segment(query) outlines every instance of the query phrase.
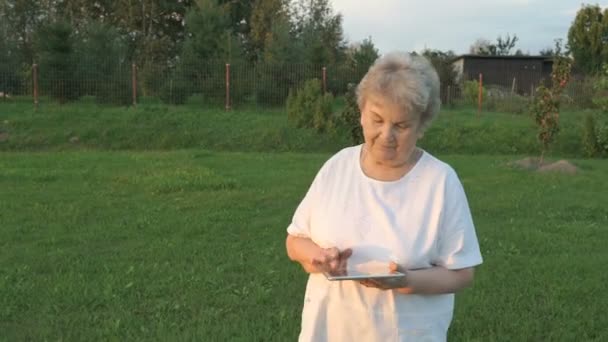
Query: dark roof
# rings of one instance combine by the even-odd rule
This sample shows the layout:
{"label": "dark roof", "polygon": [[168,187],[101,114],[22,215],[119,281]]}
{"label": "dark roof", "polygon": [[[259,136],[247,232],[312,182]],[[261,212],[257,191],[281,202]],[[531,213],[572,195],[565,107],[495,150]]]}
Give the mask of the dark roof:
{"label": "dark roof", "polygon": [[462,55],[453,58],[451,62],[454,62],[460,59],[500,59],[523,60],[541,60],[552,61],[552,56],[530,56],[522,55],[524,56],[514,55],[501,56],[495,55],[482,55],[466,54]]}

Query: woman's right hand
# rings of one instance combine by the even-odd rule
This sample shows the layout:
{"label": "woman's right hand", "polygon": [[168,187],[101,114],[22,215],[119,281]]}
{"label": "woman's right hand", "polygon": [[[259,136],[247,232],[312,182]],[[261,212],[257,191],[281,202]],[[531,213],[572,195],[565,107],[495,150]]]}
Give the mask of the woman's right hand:
{"label": "woman's right hand", "polygon": [[334,247],[332,248],[323,248],[319,249],[318,253],[312,258],[311,263],[318,272],[324,272],[330,273],[335,275],[346,274],[347,262],[348,258],[352,255],[352,249],[348,248],[341,251],[338,248]]}
{"label": "woman's right hand", "polygon": [[327,272],[329,273],[346,272],[347,260],[352,254],[352,249],[348,248],[341,251],[337,247],[329,248],[323,248],[316,244],[309,238],[295,236],[288,234],[286,241],[286,245],[287,253],[290,259],[301,264],[305,271],[309,273]]}

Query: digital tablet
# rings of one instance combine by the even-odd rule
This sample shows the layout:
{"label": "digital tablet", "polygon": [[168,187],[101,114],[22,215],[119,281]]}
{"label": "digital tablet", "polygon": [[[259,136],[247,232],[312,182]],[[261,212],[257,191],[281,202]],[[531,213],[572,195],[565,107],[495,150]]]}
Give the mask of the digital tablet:
{"label": "digital tablet", "polygon": [[324,274],[328,280],[332,281],[353,280],[362,280],[371,279],[383,281],[395,281],[405,277],[405,274],[400,272],[381,272],[366,272],[358,270],[347,270],[345,271],[330,273],[326,272]]}

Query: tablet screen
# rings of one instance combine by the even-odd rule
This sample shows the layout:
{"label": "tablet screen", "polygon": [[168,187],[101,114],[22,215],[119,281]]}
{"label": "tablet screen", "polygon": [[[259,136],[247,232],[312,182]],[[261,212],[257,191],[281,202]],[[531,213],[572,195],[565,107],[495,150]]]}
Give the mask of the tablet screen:
{"label": "tablet screen", "polygon": [[351,269],[347,270],[335,272],[325,273],[324,274],[328,280],[336,281],[337,280],[353,280],[376,279],[393,279],[405,277],[405,274],[398,272],[389,272],[388,270],[385,272],[366,272],[359,270],[354,270]]}

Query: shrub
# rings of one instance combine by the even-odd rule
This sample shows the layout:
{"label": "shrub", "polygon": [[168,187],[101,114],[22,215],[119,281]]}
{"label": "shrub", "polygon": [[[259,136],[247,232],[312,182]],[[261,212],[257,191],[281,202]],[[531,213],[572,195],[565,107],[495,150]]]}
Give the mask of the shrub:
{"label": "shrub", "polygon": [[339,113],[336,119],[336,124],[338,128],[347,131],[353,144],[357,145],[363,143],[363,136],[360,121],[361,114],[357,102],[355,90],[357,86],[354,84],[348,84],[347,91],[344,97],[345,103],[344,109]]}
{"label": "shrub", "polygon": [[[479,87],[479,81],[475,80],[464,81],[462,88],[462,93],[466,104],[471,104],[475,105],[478,103]],[[487,92],[486,88],[482,86],[482,96]]]}
{"label": "shrub", "polygon": [[604,113],[608,113],[608,64],[605,64],[603,68],[603,72],[597,79],[593,86],[594,91],[593,100],[592,98],[593,103],[601,109]]}
{"label": "shrub", "polygon": [[294,125],[299,128],[313,128],[319,132],[323,131],[334,126],[332,116],[332,105],[333,99],[330,94],[323,94],[320,81],[316,79],[313,79],[305,82],[302,88],[295,92],[290,91],[287,101],[287,106],[288,120]]}
{"label": "shrub", "polygon": [[590,157],[604,157],[608,156],[608,124],[604,122],[597,116],[590,113],[585,116],[582,133],[582,145],[585,156]]}

